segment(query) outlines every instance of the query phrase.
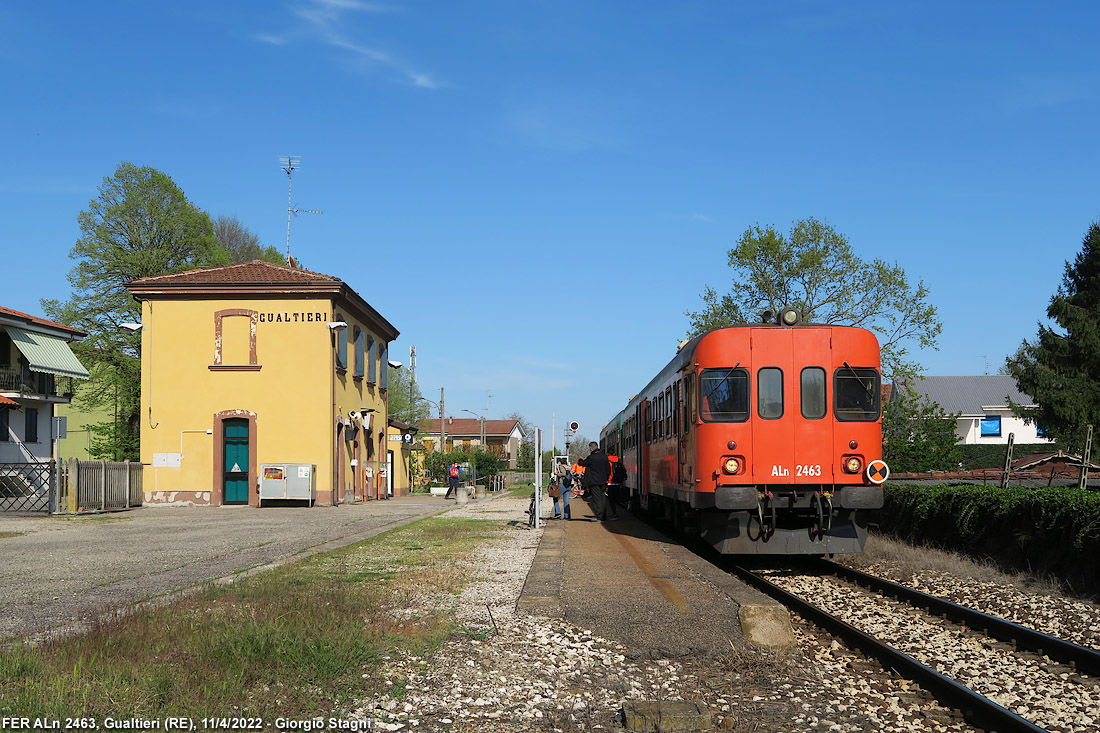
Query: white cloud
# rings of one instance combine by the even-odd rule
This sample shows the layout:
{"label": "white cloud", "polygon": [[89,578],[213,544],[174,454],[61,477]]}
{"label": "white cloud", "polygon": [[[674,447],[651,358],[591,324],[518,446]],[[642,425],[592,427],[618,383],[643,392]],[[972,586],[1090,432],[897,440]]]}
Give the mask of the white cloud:
{"label": "white cloud", "polygon": [[378,14],[395,12],[396,8],[388,5],[358,0],[309,0],[304,4],[298,4],[290,8],[292,14],[302,22],[283,33],[259,33],[252,35],[255,40],[273,45],[284,46],[299,43],[316,43],[345,51],[360,61],[368,61],[365,67],[369,72],[381,67],[397,73],[405,82],[421,88],[438,89],[446,85],[428,74],[414,68],[383,50],[351,40],[344,33],[351,24],[347,16],[352,13],[363,13]]}

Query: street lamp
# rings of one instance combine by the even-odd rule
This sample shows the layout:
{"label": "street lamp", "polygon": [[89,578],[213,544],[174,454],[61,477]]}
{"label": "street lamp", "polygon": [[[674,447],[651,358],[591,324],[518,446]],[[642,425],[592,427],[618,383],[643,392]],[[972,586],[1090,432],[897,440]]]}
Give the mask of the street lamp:
{"label": "street lamp", "polygon": [[[480,437],[479,446],[482,451],[486,450],[485,422],[485,418],[470,410],[464,409],[463,411],[475,416],[480,422]],[[477,481],[476,456],[472,462],[473,468],[473,474],[475,491],[476,491]]]}

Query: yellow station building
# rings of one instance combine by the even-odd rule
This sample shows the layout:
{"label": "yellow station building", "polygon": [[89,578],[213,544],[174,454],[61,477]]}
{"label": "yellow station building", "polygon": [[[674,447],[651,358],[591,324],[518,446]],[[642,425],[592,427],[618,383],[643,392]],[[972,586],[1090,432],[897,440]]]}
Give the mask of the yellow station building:
{"label": "yellow station building", "polygon": [[398,337],[398,330],[339,278],[300,269],[255,261],[134,280],[126,288],[142,305],[141,459],[145,467],[143,483],[145,503],[183,505],[267,504],[305,500],[333,504],[385,497],[389,482],[387,432],[388,344]]}

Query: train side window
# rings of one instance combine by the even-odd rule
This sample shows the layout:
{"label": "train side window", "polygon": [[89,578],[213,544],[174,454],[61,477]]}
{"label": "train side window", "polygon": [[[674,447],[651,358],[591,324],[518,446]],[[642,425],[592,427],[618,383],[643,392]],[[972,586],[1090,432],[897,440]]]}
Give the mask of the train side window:
{"label": "train side window", "polygon": [[708,422],[743,422],[749,419],[749,375],[745,369],[734,368],[732,369],[709,369],[701,371],[699,379],[699,408],[701,420]]}
{"label": "train side window", "polygon": [[687,374],[684,378],[683,419],[683,432],[686,433],[690,430],[690,426],[694,424],[694,374]]}
{"label": "train side window", "polygon": [[658,438],[664,437],[664,416],[666,404],[666,401],[664,393],[658,394],[658,407],[656,417],[656,433]]}
{"label": "train side window", "polygon": [[803,417],[809,419],[819,419],[824,418],[827,412],[826,389],[826,371],[820,367],[807,367],[801,371],[801,412]]}
{"label": "train side window", "polygon": [[880,417],[880,375],[876,368],[851,367],[846,365],[834,371],[834,413],[837,421],[851,421],[874,422]]}
{"label": "train side window", "polygon": [[764,419],[777,419],[782,417],[784,412],[783,393],[783,374],[781,369],[774,367],[766,367],[758,370],[757,399],[759,416]]}
{"label": "train side window", "polygon": [[672,387],[668,387],[664,392],[664,433],[665,437],[672,435],[672,413],[675,408],[672,402]]}

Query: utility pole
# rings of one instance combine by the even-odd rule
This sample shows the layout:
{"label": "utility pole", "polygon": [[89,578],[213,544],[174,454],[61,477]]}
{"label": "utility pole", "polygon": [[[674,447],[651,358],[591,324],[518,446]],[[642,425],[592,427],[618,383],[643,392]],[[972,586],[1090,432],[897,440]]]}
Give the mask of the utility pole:
{"label": "utility pole", "polygon": [[446,453],[445,432],[445,420],[444,397],[444,389],[442,386],[440,389],[441,396],[440,401],[441,439],[440,437],[441,445],[441,452]]}

